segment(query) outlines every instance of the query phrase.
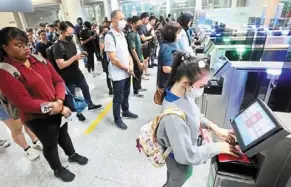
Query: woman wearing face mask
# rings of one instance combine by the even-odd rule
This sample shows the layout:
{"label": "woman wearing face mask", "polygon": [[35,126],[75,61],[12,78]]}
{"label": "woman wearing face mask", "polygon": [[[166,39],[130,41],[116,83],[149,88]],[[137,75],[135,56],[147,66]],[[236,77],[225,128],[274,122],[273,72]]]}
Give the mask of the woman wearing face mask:
{"label": "woman wearing face mask", "polygon": [[162,33],[162,41],[160,45],[160,48],[158,56],[158,72],[157,83],[159,88],[165,88],[167,83],[172,69],[173,57],[174,53],[177,51],[177,47],[175,43],[177,40],[177,36],[178,36],[181,29],[179,25],[180,24],[178,24],[174,22],[170,22],[163,28]]}
{"label": "woman wearing face mask", "polygon": [[189,29],[192,23],[193,19],[193,14],[189,12],[185,13],[182,13],[184,14],[180,16],[177,21],[178,21],[182,28],[180,37],[177,43],[178,50],[187,53],[193,53],[193,50],[191,46],[192,41],[191,38],[190,29]]}
{"label": "woman wearing face mask", "polygon": [[[221,153],[234,155],[237,150],[232,144],[234,143],[235,139],[233,132],[219,127],[201,115],[198,107],[193,100],[193,96],[198,97],[203,94],[203,88],[207,85],[210,75],[209,66],[202,60],[195,57],[190,57],[190,55],[185,55],[181,53],[177,53],[175,59],[163,102],[163,111],[169,108],[178,108],[186,113],[187,118],[186,122],[176,115],[169,115],[163,118],[160,123],[157,132],[157,136],[159,143],[165,147],[171,147],[172,151],[166,159],[167,171],[167,181],[164,187],[181,187],[192,174],[192,165],[196,165],[201,164],[212,157]],[[226,142],[212,143],[207,143],[203,145],[197,145],[197,141],[199,136],[200,123],[202,128],[213,130],[216,135],[224,140]]]}

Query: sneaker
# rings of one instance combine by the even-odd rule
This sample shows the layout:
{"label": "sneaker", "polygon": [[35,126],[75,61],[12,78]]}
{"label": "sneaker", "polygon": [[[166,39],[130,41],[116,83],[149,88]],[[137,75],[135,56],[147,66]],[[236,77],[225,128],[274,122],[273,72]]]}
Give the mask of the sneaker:
{"label": "sneaker", "polygon": [[88,110],[91,110],[89,111],[93,110],[97,110],[102,108],[102,105],[95,105],[93,104],[88,106]]}
{"label": "sneaker", "polygon": [[138,118],[138,115],[134,114],[129,111],[127,112],[122,113],[122,116],[128,118],[134,119]]}
{"label": "sneaker", "polygon": [[86,165],[88,163],[88,159],[87,158],[82,156],[77,153],[74,154],[68,158],[68,161],[72,163],[73,162],[75,162],[81,165]]}
{"label": "sneaker", "polygon": [[148,90],[144,88],[140,88],[139,91],[142,92],[146,91]]}
{"label": "sneaker", "polygon": [[81,113],[77,113],[77,115],[76,115],[80,122],[81,121],[85,121],[86,120],[85,116]]}
{"label": "sneaker", "polygon": [[38,139],[36,143],[32,145],[33,148],[41,151],[43,150],[43,147],[40,141]]}
{"label": "sneaker", "polygon": [[140,98],[144,98],[144,95],[139,93],[138,94],[134,94],[134,96]]}
{"label": "sneaker", "polygon": [[0,140],[0,148],[5,148],[11,145],[10,144],[7,140],[6,140]]}
{"label": "sneaker", "polygon": [[115,121],[115,123],[117,126],[118,127],[123,130],[126,130],[128,128],[126,124],[121,120],[117,121]]}
{"label": "sneaker", "polygon": [[112,96],[113,95],[113,91],[109,91],[109,95]]}
{"label": "sneaker", "polygon": [[64,182],[70,182],[74,180],[75,176],[76,175],[67,169],[63,167],[62,168],[58,170],[54,170],[54,175],[55,177],[60,179]]}
{"label": "sneaker", "polygon": [[142,79],[147,80],[149,80],[149,77],[144,76],[143,78],[142,76]]}
{"label": "sneaker", "polygon": [[31,161],[33,161],[37,159],[37,157],[38,159],[40,155],[32,148],[30,147],[29,149],[24,152],[26,153],[24,153],[27,158]]}

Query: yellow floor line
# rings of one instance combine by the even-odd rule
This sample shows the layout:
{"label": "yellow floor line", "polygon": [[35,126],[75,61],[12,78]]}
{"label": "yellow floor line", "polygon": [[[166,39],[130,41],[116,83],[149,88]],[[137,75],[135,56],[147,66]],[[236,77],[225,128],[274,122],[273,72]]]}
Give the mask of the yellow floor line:
{"label": "yellow floor line", "polygon": [[97,117],[90,125],[84,133],[85,134],[87,135],[93,132],[93,131],[96,127],[107,114],[111,109],[113,104],[113,102],[109,102],[111,103],[107,104],[103,111],[97,116]]}

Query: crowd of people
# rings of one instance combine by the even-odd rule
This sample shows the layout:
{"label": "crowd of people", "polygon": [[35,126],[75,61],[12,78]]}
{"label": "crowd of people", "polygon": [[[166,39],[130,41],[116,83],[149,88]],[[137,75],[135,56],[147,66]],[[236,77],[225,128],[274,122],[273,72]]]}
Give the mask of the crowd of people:
{"label": "crowd of people", "polygon": [[[187,116],[188,121],[183,121],[176,116],[170,115],[163,118],[157,132],[158,142],[165,147],[172,147],[172,152],[166,160],[167,168],[167,181],[164,187],[178,187],[183,185],[189,177],[189,171],[192,171],[192,165],[197,165],[218,154],[223,153],[235,155],[235,149],[232,144],[234,140],[233,133],[219,127],[202,116],[194,98],[203,95],[203,89],[208,83],[210,72],[208,62],[192,55],[193,45],[191,25],[193,21],[193,15],[189,12],[181,14],[177,21],[169,15],[166,19],[145,12],[140,15],[126,19],[122,11],[116,10],[111,13],[111,22],[106,17],[102,25],[97,25],[96,20],[83,22],[83,18],[78,18],[75,26],[70,22],[57,20],[52,24],[40,24],[38,30],[29,29],[25,31],[12,27],[3,28],[0,32],[0,60],[12,67],[12,70],[0,66],[0,93],[20,111],[20,119],[12,119],[5,107],[8,103],[1,100],[0,115],[0,120],[4,122],[10,130],[14,142],[23,148],[28,159],[34,160],[40,156],[34,149],[42,149],[45,158],[54,172],[55,176],[68,183],[75,178],[74,174],[62,166],[58,154],[58,144],[63,149],[69,161],[84,165],[88,162],[87,158],[78,154],[75,150],[68,132],[68,122],[62,122],[63,117],[68,118],[72,112],[66,104],[66,88],[75,96],[75,88],[79,87],[88,106],[88,110],[102,109],[102,104],[93,104],[87,80],[79,67],[79,59],[83,61],[89,73],[96,77],[95,59],[101,62],[109,91],[109,95],[113,95],[113,115],[116,126],[123,130],[127,130],[127,125],[123,122],[123,118],[138,118],[138,115],[130,111],[129,101],[131,78],[133,79],[133,92],[135,97],[144,98],[143,94],[147,89],[142,86],[143,82],[150,79],[148,69],[157,66],[157,87],[162,91],[163,105],[162,110],[172,107],[177,107],[183,110]],[[198,145],[197,140],[200,135],[200,124],[205,128],[213,130],[217,136],[221,137],[225,142]],[[33,144],[31,148],[26,142],[22,133],[23,125]],[[80,121],[85,121],[86,117],[81,112],[77,112],[77,116]],[[0,147],[6,147],[10,145],[6,140],[0,140]]]}

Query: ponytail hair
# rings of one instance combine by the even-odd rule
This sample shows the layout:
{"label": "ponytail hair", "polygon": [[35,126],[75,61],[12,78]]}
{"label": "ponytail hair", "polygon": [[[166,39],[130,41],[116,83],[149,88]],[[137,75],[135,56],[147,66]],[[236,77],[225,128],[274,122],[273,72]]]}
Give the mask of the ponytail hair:
{"label": "ponytail hair", "polygon": [[210,68],[207,62],[203,59],[197,58],[199,57],[192,56],[188,53],[185,53],[177,52],[174,57],[174,61],[172,67],[172,68],[169,79],[167,85],[167,87],[172,87],[175,83],[175,82],[179,81],[184,77],[185,77],[190,81],[189,84],[193,84],[206,74],[210,73]]}

